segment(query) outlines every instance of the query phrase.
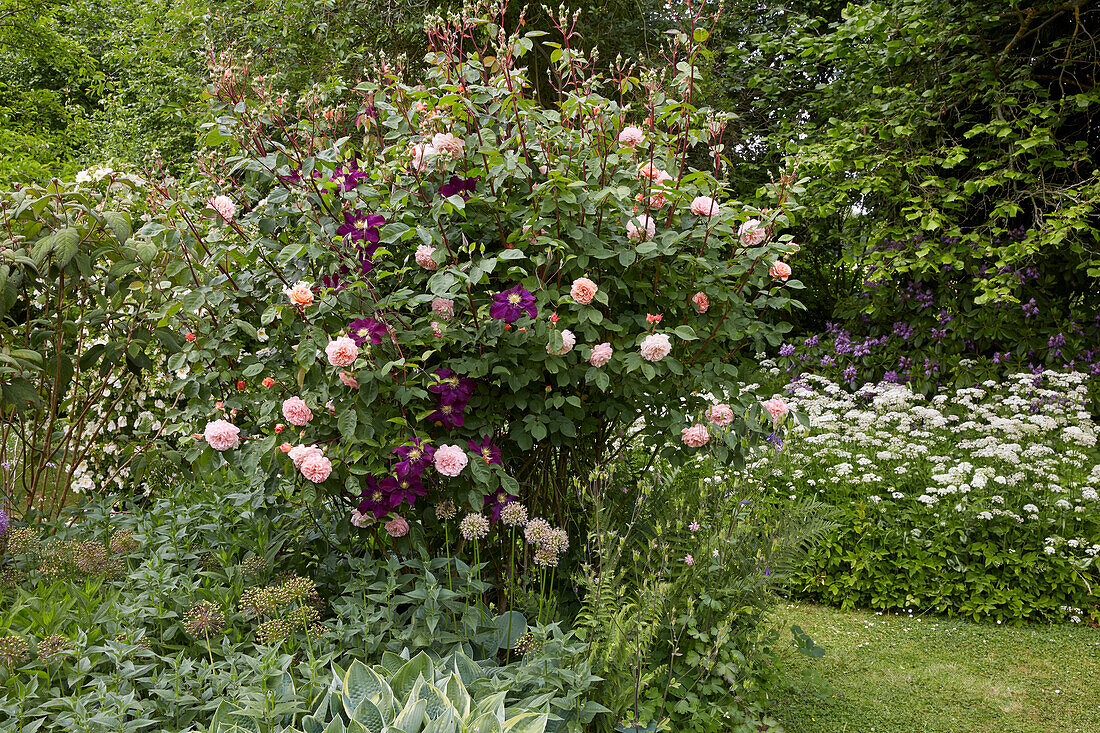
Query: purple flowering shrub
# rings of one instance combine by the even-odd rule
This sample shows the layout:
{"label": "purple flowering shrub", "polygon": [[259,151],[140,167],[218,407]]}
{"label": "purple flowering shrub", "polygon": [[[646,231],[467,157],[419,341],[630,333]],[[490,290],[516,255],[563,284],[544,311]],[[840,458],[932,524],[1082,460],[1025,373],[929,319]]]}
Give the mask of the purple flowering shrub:
{"label": "purple flowering shrub", "polygon": [[[723,193],[722,115],[693,106],[704,28],[675,35],[664,72],[619,65],[609,79],[595,73],[593,61],[573,47],[566,17],[560,44],[550,44],[555,106],[537,104],[523,61],[541,34],[506,35],[498,17],[432,20],[425,83],[413,85],[405,68],[385,67],[352,89],[336,83],[314,88],[294,99],[280,95],[239,63],[218,68],[210,92],[217,113],[207,138],[225,158],[196,190],[164,193],[162,215],[138,233],[181,252],[172,281],[176,301],[162,316],[188,338],[168,362],[187,401],[173,421],[195,441],[184,450],[201,472],[226,460],[257,480],[293,476],[295,499],[335,506],[358,526],[381,528],[402,542],[457,536],[439,527],[457,512],[483,514],[495,527],[506,505],[518,499],[537,514],[572,527],[584,522],[573,487],[632,444],[675,464],[708,452],[724,463],[771,433],[771,419],[752,396],[727,395],[738,374],[732,356],[781,343],[797,280],[773,278],[768,269],[796,248],[779,231],[789,223],[801,188],[793,173],[781,174],[761,203],[732,202]],[[734,417],[707,425],[706,410],[727,400]],[[479,519],[466,517],[461,530],[468,542],[485,536]],[[564,542],[539,542],[543,555],[564,551]]]}

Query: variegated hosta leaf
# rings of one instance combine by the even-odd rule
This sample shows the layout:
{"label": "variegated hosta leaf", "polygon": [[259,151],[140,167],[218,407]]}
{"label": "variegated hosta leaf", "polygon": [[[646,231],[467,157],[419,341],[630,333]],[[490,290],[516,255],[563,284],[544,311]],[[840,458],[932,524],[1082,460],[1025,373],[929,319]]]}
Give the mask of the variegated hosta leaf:
{"label": "variegated hosta leaf", "polygon": [[460,678],[457,674],[452,673],[450,677],[446,680],[444,691],[448,699],[456,710],[459,720],[465,721],[470,717],[471,701],[471,697]]}
{"label": "variegated hosta leaf", "polygon": [[426,681],[430,682],[434,680],[434,666],[430,658],[422,651],[403,665],[393,676],[390,680],[390,685],[396,700],[401,701],[407,700],[418,677],[423,676]]}
{"label": "variegated hosta leaf", "polygon": [[386,724],[386,722],[377,706],[369,700],[363,700],[356,709],[354,713],[351,717],[352,722],[362,725],[365,729],[371,733],[381,733]]}
{"label": "variegated hosta leaf", "polygon": [[459,725],[453,706],[452,708],[449,703],[442,716],[436,719],[430,719],[422,733],[457,733]]}
{"label": "variegated hosta leaf", "polygon": [[360,661],[355,660],[348,669],[343,681],[342,691],[344,708],[349,717],[354,717],[353,713],[363,701],[382,695],[386,683],[379,675]]}
{"label": "variegated hosta leaf", "polygon": [[502,726],[505,721],[505,708],[504,703],[507,693],[502,691],[493,693],[486,697],[481,699],[476,703],[473,715],[475,719],[482,717],[487,714],[493,716]]}
{"label": "variegated hosta leaf", "polygon": [[547,714],[522,713],[506,721],[503,727],[504,733],[544,733],[548,718]]}
{"label": "variegated hosta leaf", "polygon": [[426,700],[419,699],[415,700],[410,699],[405,706],[395,718],[392,724],[392,727],[399,729],[404,733],[419,733],[425,719],[425,713],[427,705]]}

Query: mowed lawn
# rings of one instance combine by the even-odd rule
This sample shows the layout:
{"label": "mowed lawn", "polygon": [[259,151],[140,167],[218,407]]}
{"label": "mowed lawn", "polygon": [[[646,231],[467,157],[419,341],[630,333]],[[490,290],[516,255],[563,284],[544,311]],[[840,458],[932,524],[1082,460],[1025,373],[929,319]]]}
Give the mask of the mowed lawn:
{"label": "mowed lawn", "polygon": [[815,660],[798,653],[786,632],[780,656],[789,673],[791,688],[781,693],[773,713],[791,733],[873,732],[878,733],[1100,733],[1100,631],[1083,625],[1012,627],[990,624],[975,624],[953,619],[839,610],[822,606],[781,604],[775,618],[784,630],[797,624],[827,651],[824,657]]}

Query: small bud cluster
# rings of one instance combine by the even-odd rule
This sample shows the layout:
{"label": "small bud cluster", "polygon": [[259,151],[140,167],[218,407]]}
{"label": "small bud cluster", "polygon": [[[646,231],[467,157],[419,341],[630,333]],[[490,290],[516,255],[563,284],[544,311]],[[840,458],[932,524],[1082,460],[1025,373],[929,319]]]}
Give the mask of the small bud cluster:
{"label": "small bud cluster", "polygon": [[460,531],[462,536],[468,541],[475,541],[484,538],[488,533],[490,528],[488,519],[480,514],[469,513],[460,524]]}
{"label": "small bud cluster", "polygon": [[0,638],[0,665],[2,665],[7,669],[9,673],[29,659],[29,647],[25,639],[19,637],[9,636]]}
{"label": "small bud cluster", "polygon": [[323,634],[328,630],[320,622],[320,614],[316,607],[310,606],[298,606],[290,611],[283,617],[271,619],[260,624],[257,634],[259,642],[266,645],[270,645],[295,633],[301,631],[314,638]]}
{"label": "small bud cluster", "polygon": [[255,555],[248,558],[241,564],[241,568],[244,573],[248,575],[258,575],[267,569],[267,563],[265,558],[261,556]]}
{"label": "small bud cluster", "polygon": [[208,601],[200,601],[193,604],[186,614],[184,620],[184,629],[192,636],[208,638],[221,632],[225,627],[225,613],[219,605]]}
{"label": "small bud cluster", "polygon": [[54,661],[73,654],[73,644],[67,637],[60,635],[52,635],[40,641],[37,646],[37,653],[40,659],[47,662]]}
{"label": "small bud cluster", "polygon": [[282,609],[293,604],[317,608],[320,604],[320,596],[313,581],[299,576],[291,576],[279,584],[263,587],[248,588],[241,596],[240,607],[247,615],[259,618],[274,616]]}
{"label": "small bud cluster", "polygon": [[526,507],[519,502],[513,501],[506,505],[501,512],[501,519],[505,526],[513,527],[516,526],[526,526],[528,519],[528,512]]}
{"label": "small bud cluster", "polygon": [[454,518],[457,514],[457,509],[454,503],[449,500],[445,500],[436,506],[435,511],[436,517],[441,521],[446,521]]}
{"label": "small bud cluster", "polygon": [[138,548],[139,544],[134,537],[132,530],[126,529],[115,531],[110,539],[110,548],[112,553],[125,555],[133,552]]}

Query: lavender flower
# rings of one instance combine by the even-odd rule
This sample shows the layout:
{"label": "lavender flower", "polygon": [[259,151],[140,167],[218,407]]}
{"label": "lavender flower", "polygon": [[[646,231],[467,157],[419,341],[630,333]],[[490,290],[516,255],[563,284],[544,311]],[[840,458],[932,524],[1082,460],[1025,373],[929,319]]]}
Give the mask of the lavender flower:
{"label": "lavender flower", "polygon": [[495,319],[503,320],[507,323],[512,323],[519,319],[525,312],[532,319],[537,318],[536,300],[533,294],[522,286],[518,285],[510,289],[497,294],[493,296],[493,302],[490,308],[490,316]]}

